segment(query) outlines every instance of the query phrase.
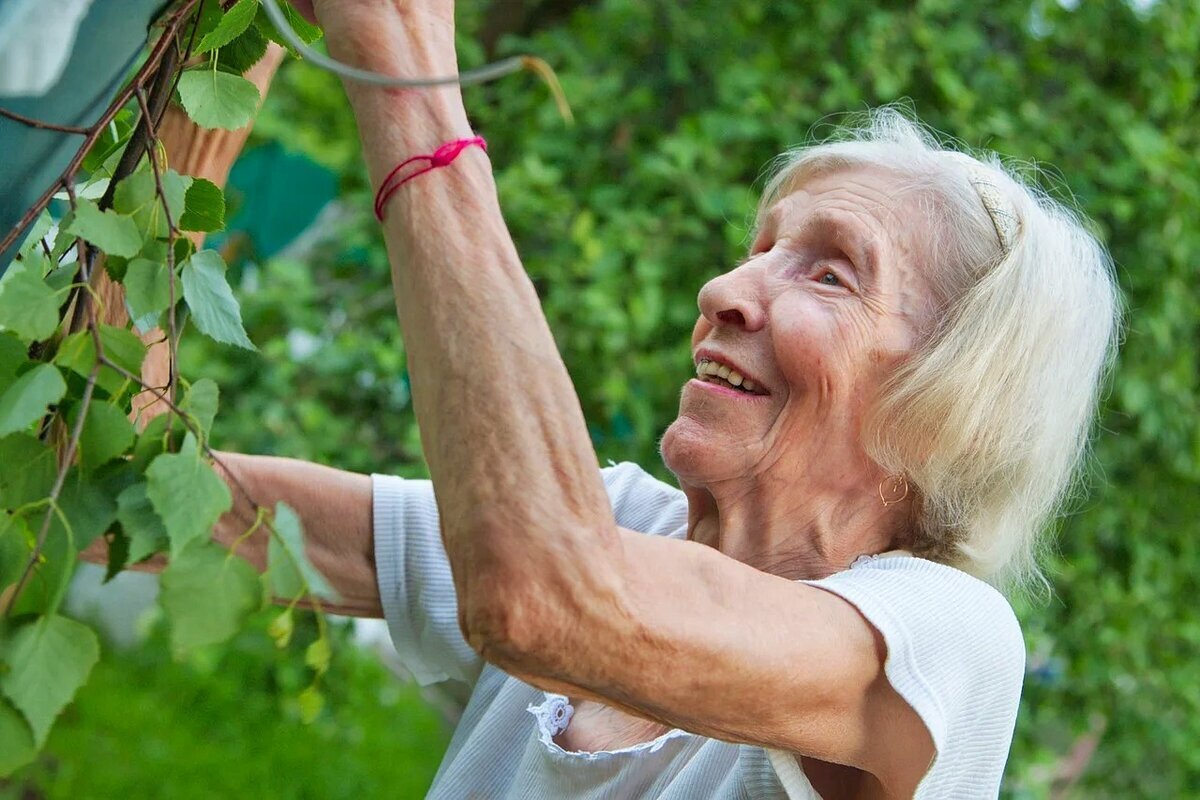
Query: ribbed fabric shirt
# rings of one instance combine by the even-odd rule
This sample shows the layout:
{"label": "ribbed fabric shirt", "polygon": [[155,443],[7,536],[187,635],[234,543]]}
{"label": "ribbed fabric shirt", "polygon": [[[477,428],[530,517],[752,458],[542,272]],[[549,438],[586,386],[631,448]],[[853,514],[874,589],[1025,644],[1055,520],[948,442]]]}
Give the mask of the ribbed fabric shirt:
{"label": "ribbed fabric shirt", "polygon": [[[819,800],[795,754],[718,740],[676,729],[647,742],[611,751],[567,752],[553,741],[566,698],[539,690],[486,663],[467,645],[458,626],[455,590],[441,535],[431,483],[377,475],[373,479],[373,516],[378,582],[387,624],[399,655],[421,685],[454,679],[472,686],[472,693],[427,796],[439,800],[474,798],[621,800],[636,798],[742,800]],[[912,706],[929,730],[937,755],[915,794],[916,800],[996,798],[1014,729],[1024,670],[1024,640],[1010,605],[990,585],[954,568],[901,553],[858,558],[848,569],[809,583],[846,599],[880,632],[887,646],[885,673],[895,690]],[[686,538],[687,502],[681,490],[657,480],[636,465],[625,463],[601,470],[618,525],[650,535]],[[803,704],[802,697],[780,697],[777,702]]]}

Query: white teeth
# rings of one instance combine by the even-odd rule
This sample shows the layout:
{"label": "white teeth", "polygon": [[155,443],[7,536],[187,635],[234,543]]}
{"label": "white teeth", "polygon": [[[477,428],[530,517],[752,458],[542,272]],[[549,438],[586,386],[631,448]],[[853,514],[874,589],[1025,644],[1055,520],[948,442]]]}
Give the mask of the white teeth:
{"label": "white teeth", "polygon": [[739,386],[747,392],[759,392],[759,386],[736,371],[708,359],[701,359],[696,366],[696,376],[702,379],[706,376],[717,376],[734,386]]}

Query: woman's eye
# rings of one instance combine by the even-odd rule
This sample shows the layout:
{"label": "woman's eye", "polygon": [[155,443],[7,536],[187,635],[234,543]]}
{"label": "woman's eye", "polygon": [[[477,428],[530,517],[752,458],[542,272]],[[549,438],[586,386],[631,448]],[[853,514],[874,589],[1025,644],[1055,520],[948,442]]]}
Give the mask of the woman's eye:
{"label": "woman's eye", "polygon": [[837,276],[832,272],[827,270],[820,276],[820,282],[826,285],[835,286],[840,286],[841,282]]}

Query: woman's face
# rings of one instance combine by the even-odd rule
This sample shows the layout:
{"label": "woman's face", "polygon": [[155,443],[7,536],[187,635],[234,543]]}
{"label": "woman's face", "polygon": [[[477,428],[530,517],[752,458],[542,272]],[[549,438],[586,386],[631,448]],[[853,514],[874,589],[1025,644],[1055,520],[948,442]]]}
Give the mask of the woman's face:
{"label": "woman's face", "polygon": [[[692,333],[693,359],[699,373],[682,390],[679,415],[662,440],[664,462],[686,485],[707,486],[719,481],[778,478],[794,484],[798,477],[849,487],[875,475],[860,443],[863,421],[884,380],[910,350],[933,309],[924,268],[923,231],[928,225],[915,198],[897,176],[877,168],[846,168],[814,177],[773,206],[745,262],[706,284],[699,293],[700,316]],[[706,374],[722,365],[741,373],[741,387],[736,374]]]}

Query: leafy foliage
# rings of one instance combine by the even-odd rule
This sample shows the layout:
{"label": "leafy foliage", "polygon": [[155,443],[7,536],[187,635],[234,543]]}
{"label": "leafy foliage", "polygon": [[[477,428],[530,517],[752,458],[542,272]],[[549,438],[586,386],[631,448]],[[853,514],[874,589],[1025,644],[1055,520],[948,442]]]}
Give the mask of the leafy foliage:
{"label": "leafy foliage", "polygon": [[[283,505],[274,510],[282,528],[276,532],[268,509],[261,509],[252,529],[267,528],[278,556],[262,577],[247,561],[209,541],[213,525],[232,505],[231,491],[211,465],[208,435],[217,412],[219,389],[211,379],[191,382],[177,405],[160,387],[146,386],[140,373],[148,345],[131,327],[100,322],[94,277],[100,268],[123,288],[132,326],[151,340],[166,311],[166,331],[158,331],[174,363],[180,319],[189,318],[200,333],[252,351],[219,253],[195,248],[182,231],[213,232],[224,227],[225,194],[212,182],[183,175],[165,165],[154,140],[134,138],[134,106],[148,122],[144,82],[158,63],[152,57],[133,79],[129,107],[86,133],[91,146],[62,177],[68,209],[51,241],[52,219],[43,212],[0,284],[0,597],[0,776],[33,759],[59,713],[85,682],[100,652],[92,629],[57,613],[80,553],[103,534],[108,547],[108,577],[129,565],[168,551],[172,560],[162,579],[161,603],[176,656],[229,640],[278,587],[293,604],[311,595],[333,596],[328,584],[306,557],[299,518]],[[267,49],[256,0],[243,0],[224,11],[219,3],[182,3],[165,24],[177,36],[190,19],[209,63],[178,75],[178,99],[197,122],[208,127],[241,128],[253,117],[260,97],[253,84],[228,69],[241,60],[247,68]],[[324,701],[318,683],[329,662],[309,659],[313,681],[295,693],[307,719],[316,719]],[[158,397],[169,412],[148,422],[134,411],[139,391]],[[324,618],[319,618],[316,652],[329,650]],[[170,69],[155,85],[169,89],[175,68]]]}

